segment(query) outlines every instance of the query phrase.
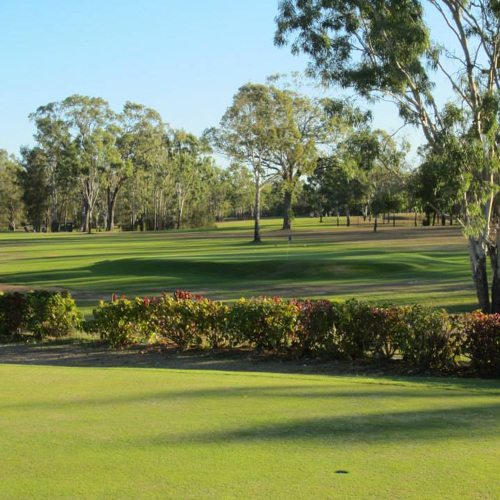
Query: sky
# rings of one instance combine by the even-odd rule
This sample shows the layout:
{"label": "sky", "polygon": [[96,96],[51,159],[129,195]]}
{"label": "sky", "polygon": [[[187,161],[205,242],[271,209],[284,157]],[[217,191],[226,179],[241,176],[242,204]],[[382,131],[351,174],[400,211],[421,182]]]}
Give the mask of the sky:
{"label": "sky", "polygon": [[[307,56],[291,56],[289,48],[275,48],[273,41],[278,0],[193,0],[186,2],[179,0],[84,0],[26,0],[0,2],[0,51],[0,148],[17,155],[21,146],[33,144],[34,127],[27,116],[39,106],[76,94],[103,97],[118,112],[126,101],[137,102],[157,110],[171,126],[199,134],[207,127],[216,126],[240,86],[248,82],[263,83],[268,75],[305,70],[307,63]],[[392,133],[402,125],[392,104],[379,104],[374,111],[374,125]],[[402,133],[415,145],[422,143],[422,135],[416,130],[407,128]]]}

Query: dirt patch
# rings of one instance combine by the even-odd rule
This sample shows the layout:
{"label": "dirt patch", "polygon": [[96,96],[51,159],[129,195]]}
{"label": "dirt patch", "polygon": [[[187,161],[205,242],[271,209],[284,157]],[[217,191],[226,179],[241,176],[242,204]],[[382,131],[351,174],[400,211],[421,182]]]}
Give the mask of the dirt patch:
{"label": "dirt patch", "polygon": [[113,349],[94,342],[68,341],[21,344],[0,344],[0,364],[42,365],[76,367],[110,367],[172,369],[183,370],[213,370],[247,372],[258,372],[302,374],[347,375],[367,375],[374,376],[400,373],[397,364],[387,365],[381,369],[370,364],[354,363],[343,361],[309,359],[283,358],[270,355],[259,355],[245,350],[226,352],[180,351],[160,346],[132,346],[122,349]]}

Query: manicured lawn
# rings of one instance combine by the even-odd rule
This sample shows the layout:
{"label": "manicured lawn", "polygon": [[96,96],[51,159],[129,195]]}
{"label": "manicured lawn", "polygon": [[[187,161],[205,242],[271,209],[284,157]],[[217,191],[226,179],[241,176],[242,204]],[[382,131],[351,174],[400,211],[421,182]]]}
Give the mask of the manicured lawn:
{"label": "manicured lawn", "polygon": [[295,220],[292,242],[288,242],[287,234],[279,230],[281,221],[277,219],[263,220],[264,240],[262,245],[251,245],[252,225],[250,221],[221,223],[216,230],[148,233],[80,234],[0,234],[0,285],[19,285],[27,287],[63,287],[73,292],[79,303],[88,313],[100,298],[109,299],[114,292],[129,295],[152,295],[181,288],[204,293],[210,297],[226,300],[255,295],[277,295],[285,297],[366,298],[379,301],[418,302],[456,310],[470,310],[477,307],[470,271],[466,243],[458,227],[412,227],[411,219],[399,221],[396,228],[380,224],[378,233],[373,233],[371,224],[358,223],[354,217],[352,227],[337,226],[334,217],[321,224],[311,218]]}
{"label": "manicured lawn", "polygon": [[0,365],[0,499],[5,500],[182,499],[247,500],[311,499],[320,500],[407,499],[500,499],[500,383],[474,380],[362,378],[355,377],[121,368],[84,368]]}

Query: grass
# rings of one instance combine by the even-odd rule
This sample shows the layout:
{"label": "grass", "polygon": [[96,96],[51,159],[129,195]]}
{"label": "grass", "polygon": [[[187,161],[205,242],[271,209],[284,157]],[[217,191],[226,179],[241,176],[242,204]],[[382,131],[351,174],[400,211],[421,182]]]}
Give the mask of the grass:
{"label": "grass", "polygon": [[[496,381],[324,375],[335,372],[289,373],[278,362],[259,364],[257,369],[243,360],[187,359],[184,354],[172,361],[160,353],[113,351],[95,345],[84,335],[76,339],[40,344],[0,346],[0,363],[24,363],[29,365],[0,364],[0,499],[5,500],[108,500],[191,499],[195,500],[298,499],[330,500],[493,499],[500,498],[498,467],[500,456],[500,383]],[[455,310],[470,310],[476,306],[465,241],[457,227],[413,228],[410,220],[398,220],[398,227],[383,225],[375,235],[368,224],[337,228],[334,218],[319,224],[316,220],[297,219],[290,243],[278,220],[263,220],[264,244],[250,245],[251,222],[228,222],[211,231],[93,234],[0,234],[0,284],[5,290],[44,287],[69,289],[87,313],[100,298],[109,299],[113,292],[130,296],[158,294],[162,290],[187,289],[225,300],[261,294],[295,297],[360,298],[401,303],[418,302]]]}
{"label": "grass", "polygon": [[458,227],[411,227],[411,220],[398,220],[398,227],[379,224],[379,233],[373,233],[371,224],[358,224],[354,217],[352,227],[338,226],[332,217],[321,224],[315,219],[299,219],[295,221],[292,241],[288,242],[288,234],[279,230],[281,221],[274,219],[263,220],[264,244],[251,245],[252,222],[248,221],[222,223],[214,230],[147,233],[79,234],[0,234],[0,283],[4,286],[20,285],[27,287],[59,287],[68,289],[74,293],[80,306],[87,312],[101,299],[109,299],[113,293],[129,295],[152,295],[181,288],[204,293],[213,298],[228,300],[262,294],[289,297],[306,297],[345,299],[353,296],[377,301],[418,302],[447,308],[453,311],[474,309],[476,305],[465,239],[461,235]]}
{"label": "grass", "polygon": [[500,386],[498,382],[425,379],[399,379],[177,370],[82,368],[0,365],[0,456],[2,464],[0,475],[2,500],[84,499],[121,500],[165,499],[202,500],[354,499],[499,499],[498,465],[500,458]]}

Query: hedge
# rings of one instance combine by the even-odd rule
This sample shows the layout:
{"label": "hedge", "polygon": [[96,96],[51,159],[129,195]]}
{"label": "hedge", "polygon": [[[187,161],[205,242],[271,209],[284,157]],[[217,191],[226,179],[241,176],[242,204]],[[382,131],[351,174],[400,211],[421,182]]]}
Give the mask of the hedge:
{"label": "hedge", "polygon": [[114,346],[137,342],[161,342],[177,348],[241,348],[297,356],[322,356],[336,359],[384,361],[395,360],[404,368],[417,372],[429,371],[451,373],[464,366],[463,360],[469,360],[469,368],[473,373],[483,376],[500,376],[500,315],[484,315],[480,313],[449,315],[444,311],[418,305],[401,306],[391,305],[377,305],[353,299],[342,303],[325,300],[287,300],[265,297],[237,300],[231,306],[186,292],[176,292],[173,297],[164,294],[159,298],[114,299],[110,302],[102,302],[94,312],[94,319],[86,324],[89,330],[100,334],[103,340]]}
{"label": "hedge", "polygon": [[287,300],[264,297],[238,300],[231,305],[179,290],[172,296],[163,293],[161,297],[128,299],[115,297],[109,302],[102,301],[94,311],[92,320],[84,322],[70,294],[35,290],[26,294],[10,293],[0,294],[0,335],[14,337],[29,330],[37,339],[64,336],[79,328],[98,334],[103,341],[112,346],[120,346],[140,342],[144,343],[159,342],[181,349],[197,348],[216,349],[244,348],[260,352],[269,352],[300,357],[307,356],[354,360],[369,360],[377,362],[396,360],[403,368],[417,372],[426,371],[452,373],[465,368],[479,376],[500,377],[500,314],[487,315],[477,312],[459,315],[449,315],[445,311],[417,305],[399,306],[390,304],[378,305],[352,299],[342,303],[325,300]]}

